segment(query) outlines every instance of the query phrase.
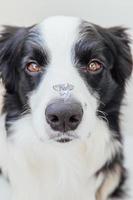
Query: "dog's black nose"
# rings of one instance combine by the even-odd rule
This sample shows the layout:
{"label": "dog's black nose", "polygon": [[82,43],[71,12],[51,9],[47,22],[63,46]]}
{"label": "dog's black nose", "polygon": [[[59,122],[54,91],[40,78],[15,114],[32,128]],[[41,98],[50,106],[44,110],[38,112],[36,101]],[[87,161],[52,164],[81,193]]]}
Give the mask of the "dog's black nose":
{"label": "dog's black nose", "polygon": [[52,129],[56,131],[65,132],[69,131],[74,130],[77,128],[81,121],[82,120],[83,112],[81,104],[72,99],[73,100],[66,101],[68,100],[64,101],[65,100],[61,99],[50,103],[47,107],[45,113],[47,122],[51,127]]}

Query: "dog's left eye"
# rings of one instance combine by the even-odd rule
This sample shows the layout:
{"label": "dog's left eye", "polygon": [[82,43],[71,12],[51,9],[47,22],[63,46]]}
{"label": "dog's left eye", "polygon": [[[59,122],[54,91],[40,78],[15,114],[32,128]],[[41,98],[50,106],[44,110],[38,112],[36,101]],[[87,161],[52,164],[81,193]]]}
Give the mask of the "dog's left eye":
{"label": "dog's left eye", "polygon": [[86,71],[87,70],[89,72],[93,72],[93,73],[102,69],[103,68],[103,64],[98,60],[94,59],[95,60],[92,60],[88,63]]}
{"label": "dog's left eye", "polygon": [[26,70],[31,73],[37,73],[41,71],[42,71],[42,67],[36,63],[35,62],[31,62],[26,65]]}

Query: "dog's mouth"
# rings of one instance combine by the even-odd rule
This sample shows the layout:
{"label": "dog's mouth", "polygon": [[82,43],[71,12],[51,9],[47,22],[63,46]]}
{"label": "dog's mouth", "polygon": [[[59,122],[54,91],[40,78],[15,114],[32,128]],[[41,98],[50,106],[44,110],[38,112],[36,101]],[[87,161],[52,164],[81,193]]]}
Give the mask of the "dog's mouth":
{"label": "dog's mouth", "polygon": [[67,143],[73,140],[69,138],[62,138],[60,139],[55,140],[60,143]]}
{"label": "dog's mouth", "polygon": [[78,138],[75,136],[71,136],[73,135],[69,136],[71,135],[64,135],[60,136],[52,137],[51,139],[55,141],[55,142],[62,143],[68,143]]}

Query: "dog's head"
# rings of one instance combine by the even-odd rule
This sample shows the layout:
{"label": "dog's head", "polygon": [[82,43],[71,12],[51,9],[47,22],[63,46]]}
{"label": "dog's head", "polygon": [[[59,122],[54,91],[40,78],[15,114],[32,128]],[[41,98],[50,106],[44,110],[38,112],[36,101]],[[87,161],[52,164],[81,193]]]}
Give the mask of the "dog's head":
{"label": "dog's head", "polygon": [[0,48],[0,65],[2,77],[6,90],[4,110],[7,114],[7,123],[17,119],[26,115],[30,115],[33,126],[39,138],[43,140],[48,140],[50,139],[61,142],[67,142],[76,138],[86,138],[91,134],[97,125],[98,120],[107,121],[109,128],[119,134],[119,114],[121,102],[124,93],[125,83],[132,71],[132,61],[129,43],[129,39],[124,28],[120,27],[106,28],[101,27],[76,18],[66,17],[53,17],[46,20],[41,24],[26,28],[12,27],[6,27],[1,35]]}

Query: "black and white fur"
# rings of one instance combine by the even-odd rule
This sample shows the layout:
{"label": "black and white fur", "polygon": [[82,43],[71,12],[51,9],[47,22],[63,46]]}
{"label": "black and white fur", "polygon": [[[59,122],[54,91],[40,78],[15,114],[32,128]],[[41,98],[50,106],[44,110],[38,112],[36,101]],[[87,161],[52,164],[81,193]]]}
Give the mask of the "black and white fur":
{"label": "black and white fur", "polygon": [[[74,200],[93,200],[124,199],[125,196],[124,185],[126,178],[126,171],[123,164],[123,145],[120,127],[120,112],[125,90],[125,85],[126,81],[130,76],[132,69],[132,61],[129,44],[130,42],[125,29],[121,27],[105,28],[92,24],[77,18],[69,17],[51,17],[39,24],[28,28],[10,27],[5,27],[0,39],[0,66],[3,82],[5,86],[5,94],[3,102],[3,116],[1,117],[0,150],[0,159],[2,175],[0,181],[1,188],[0,199],[5,200]],[[83,113],[83,118],[76,130],[65,133],[53,131],[47,122],[45,116],[45,110],[50,101],[61,98],[64,100],[74,98],[82,105]],[[103,63],[103,67],[101,71],[94,73],[86,72],[82,70],[92,59],[98,59]],[[42,72],[33,75],[26,71],[26,64],[31,61],[36,61],[42,68]],[[61,95],[53,86],[71,84],[74,88],[66,94]],[[73,138],[70,142],[56,142],[67,137],[68,139]]]}

